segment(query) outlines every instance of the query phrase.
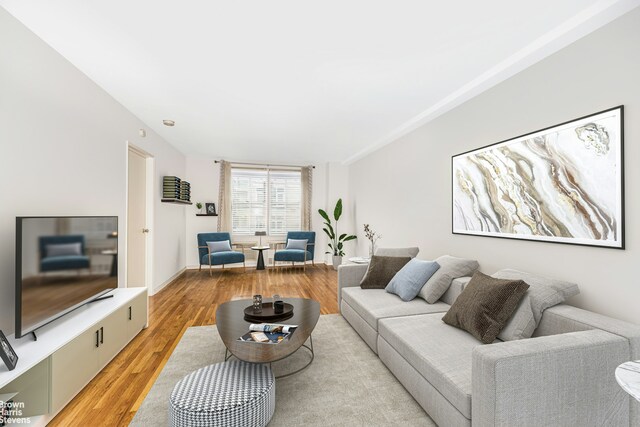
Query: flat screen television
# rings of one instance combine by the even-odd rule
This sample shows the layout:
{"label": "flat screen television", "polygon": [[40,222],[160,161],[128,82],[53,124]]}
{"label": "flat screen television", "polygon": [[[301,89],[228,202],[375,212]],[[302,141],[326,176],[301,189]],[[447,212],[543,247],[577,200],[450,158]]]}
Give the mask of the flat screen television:
{"label": "flat screen television", "polygon": [[80,216],[76,217],[16,217],[16,339],[24,336],[70,312],[104,295],[118,286],[118,221],[116,216]]}

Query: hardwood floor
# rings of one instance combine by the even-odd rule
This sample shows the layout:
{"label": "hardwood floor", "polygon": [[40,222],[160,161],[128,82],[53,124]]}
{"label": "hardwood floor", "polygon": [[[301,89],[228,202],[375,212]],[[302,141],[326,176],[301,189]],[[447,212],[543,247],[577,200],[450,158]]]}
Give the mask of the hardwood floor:
{"label": "hardwood floor", "polygon": [[205,271],[189,270],[160,292],[149,299],[149,327],[143,331],[96,377],[76,397],[49,425],[54,426],[124,426],[128,425],[186,329],[191,326],[211,325],[215,323],[215,312],[218,305],[229,300],[250,298],[255,294],[261,294],[266,297],[277,294],[283,297],[301,297],[314,299],[320,303],[322,314],[337,313],[336,291],[337,287],[337,274],[330,266],[318,265],[303,272],[301,267],[259,271],[248,268],[244,274],[242,268],[214,271],[213,278]]}

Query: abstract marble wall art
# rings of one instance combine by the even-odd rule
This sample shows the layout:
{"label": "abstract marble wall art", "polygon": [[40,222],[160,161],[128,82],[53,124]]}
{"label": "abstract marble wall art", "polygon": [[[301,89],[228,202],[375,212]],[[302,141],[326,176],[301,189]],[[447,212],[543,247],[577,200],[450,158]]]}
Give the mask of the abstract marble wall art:
{"label": "abstract marble wall art", "polygon": [[608,110],[452,157],[452,233],[566,243],[624,249],[623,106]]}

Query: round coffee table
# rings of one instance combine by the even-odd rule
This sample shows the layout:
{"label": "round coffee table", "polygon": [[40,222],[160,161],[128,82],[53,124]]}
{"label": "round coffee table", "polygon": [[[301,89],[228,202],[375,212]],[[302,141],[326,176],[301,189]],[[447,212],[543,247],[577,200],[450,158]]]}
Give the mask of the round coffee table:
{"label": "round coffee table", "polygon": [[257,265],[256,269],[259,270],[265,270],[265,266],[263,252],[265,250],[267,250],[271,248],[268,246],[252,246],[251,249],[257,251],[258,251]]}
{"label": "round coffee table", "polygon": [[[250,323],[244,320],[244,309],[252,304],[251,299],[231,301],[221,304],[216,311],[216,326],[226,348],[225,355],[225,361],[233,356],[242,361],[253,363],[272,363],[290,356],[301,348],[305,348],[309,352],[310,360],[306,365],[297,370],[277,377],[281,378],[300,372],[311,364],[314,358],[313,340],[311,334],[317,323],[320,315],[320,304],[316,301],[310,299],[296,298],[282,298],[286,302],[294,306],[293,317],[286,319],[285,324],[297,325],[295,332],[286,340],[277,344],[264,344],[239,341],[238,338],[248,332]],[[304,344],[309,340],[309,345]],[[275,321],[271,323],[279,323]]]}

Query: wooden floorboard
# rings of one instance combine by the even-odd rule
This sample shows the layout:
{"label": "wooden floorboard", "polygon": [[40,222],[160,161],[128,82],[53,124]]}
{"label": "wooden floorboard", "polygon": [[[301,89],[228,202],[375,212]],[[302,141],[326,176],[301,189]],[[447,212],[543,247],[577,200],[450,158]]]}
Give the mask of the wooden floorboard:
{"label": "wooden floorboard", "polygon": [[297,297],[312,298],[321,304],[321,314],[337,313],[337,273],[330,267],[319,265],[315,267],[307,267],[305,272],[301,267],[271,269],[263,271],[248,269],[246,273],[241,269],[214,270],[212,278],[206,271],[188,270],[160,292],[149,299],[149,327],[143,331],[73,399],[49,425],[54,426],[126,426],[130,422],[188,326],[215,325],[215,312],[218,305],[230,300],[251,298],[256,293],[268,298],[275,294],[285,297]]}

